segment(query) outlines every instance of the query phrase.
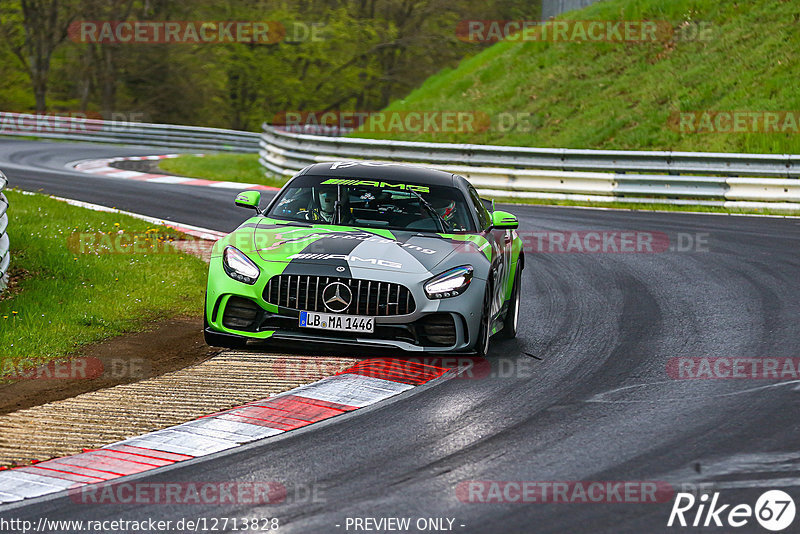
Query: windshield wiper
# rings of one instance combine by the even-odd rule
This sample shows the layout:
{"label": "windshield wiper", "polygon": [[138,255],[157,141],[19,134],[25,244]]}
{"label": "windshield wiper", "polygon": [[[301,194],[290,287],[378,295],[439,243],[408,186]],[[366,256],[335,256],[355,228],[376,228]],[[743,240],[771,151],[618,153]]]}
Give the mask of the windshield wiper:
{"label": "windshield wiper", "polygon": [[289,221],[285,219],[276,219],[276,223],[279,225],[292,226],[309,227],[313,227],[313,225],[309,223],[300,221]]}
{"label": "windshield wiper", "polygon": [[449,228],[450,224],[432,207],[430,203],[421,196],[418,192],[413,189],[406,189],[413,194],[419,199],[421,204],[429,211],[429,213],[433,214],[440,224],[442,233],[448,233],[446,227]]}
{"label": "windshield wiper", "polygon": [[449,241],[452,238],[442,236],[441,233],[435,232],[422,233],[421,231],[415,230],[416,233],[410,237],[416,237],[429,238],[445,240]]}

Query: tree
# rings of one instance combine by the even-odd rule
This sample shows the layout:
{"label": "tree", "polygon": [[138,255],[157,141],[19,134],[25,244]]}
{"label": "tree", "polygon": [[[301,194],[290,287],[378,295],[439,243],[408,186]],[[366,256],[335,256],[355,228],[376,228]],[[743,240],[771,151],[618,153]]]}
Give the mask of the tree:
{"label": "tree", "polygon": [[46,100],[51,61],[54,50],[67,39],[69,26],[76,16],[76,12],[70,0],[21,0],[17,3],[8,5],[4,8],[1,38],[8,39],[11,50],[23,65],[29,77],[35,98],[36,112],[44,112],[47,107]]}
{"label": "tree", "polygon": [[[117,56],[120,44],[108,44],[86,43],[84,58],[86,69],[100,92],[100,107],[105,117],[109,117],[116,109],[117,75]],[[89,20],[99,20],[118,21],[128,19],[133,9],[133,0],[83,0],[80,6],[81,16]],[[82,87],[83,97],[88,91],[88,87]],[[89,78],[81,82],[86,85],[90,85]],[[82,97],[81,107],[85,109],[85,101]]]}

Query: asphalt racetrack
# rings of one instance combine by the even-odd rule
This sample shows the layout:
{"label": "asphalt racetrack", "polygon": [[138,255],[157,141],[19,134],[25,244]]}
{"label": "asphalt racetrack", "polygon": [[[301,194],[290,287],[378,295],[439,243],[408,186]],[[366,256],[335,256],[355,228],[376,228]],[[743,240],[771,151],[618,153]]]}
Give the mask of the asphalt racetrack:
{"label": "asphalt racetrack", "polygon": [[[489,493],[464,493],[469,481],[530,482],[659,481],[678,491],[701,488],[720,493],[720,503],[753,505],[764,490],[783,489],[800,504],[800,379],[675,379],[675,359],[800,358],[800,219],[764,218],[523,206],[504,207],[520,217],[520,232],[635,231],[667,234],[676,250],[651,253],[553,253],[535,249],[526,251],[520,333],[514,341],[493,341],[488,369],[395,397],[387,402],[271,439],[129,478],[119,482],[280,481],[289,495],[281,504],[83,504],[63,494],[0,509],[0,517],[25,519],[178,520],[185,518],[279,518],[279,532],[357,532],[355,518],[446,518],[454,532],[665,532],[725,529],[667,528],[674,497],[658,502],[540,502],[476,502]],[[78,173],[65,168],[65,163],[81,159],[160,153],[157,149],[0,140],[0,165],[13,187],[52,194],[221,231],[231,231],[250,214],[233,206],[234,190],[146,183]],[[753,518],[736,532],[765,532]],[[518,493],[495,499],[512,501]]]}

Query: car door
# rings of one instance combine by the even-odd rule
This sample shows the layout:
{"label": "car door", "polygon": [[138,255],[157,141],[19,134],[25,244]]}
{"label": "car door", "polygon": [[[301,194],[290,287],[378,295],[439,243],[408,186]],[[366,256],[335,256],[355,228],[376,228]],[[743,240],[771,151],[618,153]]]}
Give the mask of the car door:
{"label": "car door", "polygon": [[492,270],[494,273],[492,303],[492,308],[491,312],[493,317],[497,316],[505,302],[506,292],[509,283],[513,237],[511,231],[493,229],[491,223],[491,215],[484,205],[474,187],[469,186],[469,195],[472,208],[475,212],[481,234],[488,240],[492,252],[491,257]]}

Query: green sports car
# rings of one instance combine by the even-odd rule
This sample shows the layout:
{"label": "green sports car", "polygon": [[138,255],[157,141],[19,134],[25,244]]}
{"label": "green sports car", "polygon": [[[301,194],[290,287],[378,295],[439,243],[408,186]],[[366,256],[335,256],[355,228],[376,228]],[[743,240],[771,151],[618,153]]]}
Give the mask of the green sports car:
{"label": "green sports car", "polygon": [[294,176],[262,211],[259,191],[245,191],[236,198],[237,205],[255,210],[257,214],[214,245],[210,262],[205,310],[205,340],[210,345],[235,348],[252,341],[281,340],[299,344],[316,343],[394,348],[407,351],[488,353],[491,335],[513,338],[517,330],[524,256],[516,217],[506,212],[489,210],[465,177],[410,165],[369,162],[336,162],[311,165]]}

